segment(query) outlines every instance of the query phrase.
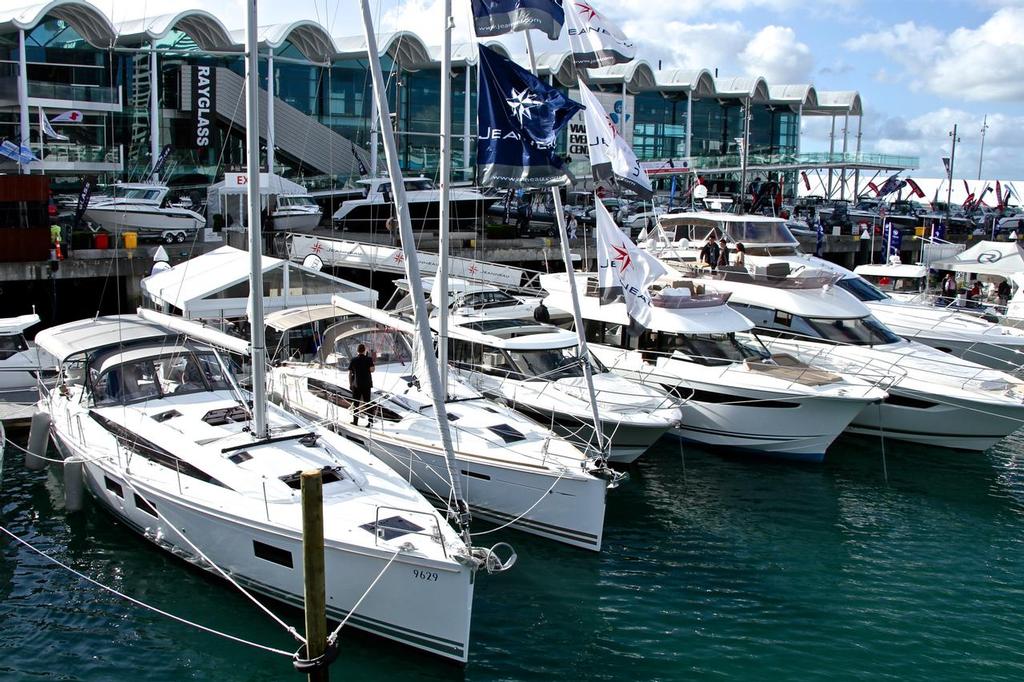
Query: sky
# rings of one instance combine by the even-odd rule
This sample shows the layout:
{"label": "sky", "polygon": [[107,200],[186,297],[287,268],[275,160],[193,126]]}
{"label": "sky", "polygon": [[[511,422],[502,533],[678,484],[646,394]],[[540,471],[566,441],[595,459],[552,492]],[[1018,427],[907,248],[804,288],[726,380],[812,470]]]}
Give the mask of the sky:
{"label": "sky", "polygon": [[[959,124],[954,176],[977,179],[983,122],[987,116],[982,175],[985,179],[1024,180],[1024,0],[612,0],[595,0],[589,3],[619,25],[638,46],[638,55],[656,67],[706,68],[723,76],[761,75],[770,83],[811,83],[819,90],[859,90],[864,106],[862,151],[919,156],[921,177],[943,176],[941,157],[950,155],[952,125]],[[336,37],[361,34],[357,0],[259,0],[260,25],[306,19],[320,21]],[[89,0],[117,22],[198,7],[216,14],[230,30],[244,26],[244,0]],[[442,0],[369,0],[379,31],[412,29],[430,44],[440,44]],[[802,151],[827,151],[830,119],[805,118]],[[469,39],[469,0],[453,0],[456,41]],[[544,52],[547,38],[533,33],[538,52]],[[853,150],[857,123],[851,118],[849,146]],[[841,135],[842,118],[835,127]]]}

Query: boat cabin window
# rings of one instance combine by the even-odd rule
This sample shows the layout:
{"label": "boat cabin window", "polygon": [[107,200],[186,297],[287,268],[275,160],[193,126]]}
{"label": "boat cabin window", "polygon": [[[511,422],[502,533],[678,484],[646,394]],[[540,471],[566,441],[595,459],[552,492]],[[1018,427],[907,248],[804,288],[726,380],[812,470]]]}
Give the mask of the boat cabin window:
{"label": "boat cabin window", "polygon": [[623,329],[624,325],[592,320],[586,320],[584,323],[587,340],[592,343],[617,346],[621,346],[623,339]]}
{"label": "boat cabin window", "polygon": [[[526,379],[540,378],[546,380],[555,380],[573,377],[584,377],[583,368],[579,360],[578,348],[574,346],[562,348],[518,351],[509,351],[508,354],[519,373]],[[593,374],[605,373],[607,370],[596,358],[592,357]]]}
{"label": "boat cabin window", "polygon": [[706,366],[718,366],[741,362],[748,359],[764,359],[765,355],[752,347],[737,340],[735,333],[693,335],[673,334],[657,332],[653,334],[643,334],[639,346],[642,351],[653,351],[658,354],[669,354],[675,357],[683,356],[687,360]]}
{"label": "boat cabin window", "polygon": [[512,306],[520,304],[519,300],[504,292],[498,291],[483,291],[466,294],[457,305],[461,307],[467,307],[475,310]]}
{"label": "boat cabin window", "polygon": [[387,364],[391,363],[410,364],[412,360],[412,349],[404,335],[392,329],[366,329],[354,334],[335,339],[334,350],[339,369],[347,370],[351,359],[357,356],[359,344],[363,344],[366,349],[366,353],[374,359],[375,364]]}
{"label": "boat cabin window", "polygon": [[760,332],[766,335],[808,337],[838,344],[863,345],[885,345],[899,342],[901,338],[871,316],[859,318],[819,318],[807,317],[747,304],[729,303],[732,307],[741,313],[754,323]]}
{"label": "boat cabin window", "polygon": [[486,347],[480,344],[459,340],[450,340],[449,345],[449,359],[455,366],[466,369],[496,376],[509,377],[518,374],[511,360],[506,352],[498,348]]}
{"label": "boat cabin window", "polygon": [[[859,277],[848,277],[837,281],[836,285],[852,294],[861,301],[880,301],[887,300],[889,296],[869,282]],[[907,290],[916,291],[916,287]]]}
{"label": "boat cabin window", "polygon": [[28,346],[23,335],[19,334],[7,335],[0,336],[0,360],[5,360],[20,352],[27,350]]}
{"label": "boat cabin window", "polygon": [[435,189],[431,179],[421,178],[419,179],[405,179],[404,186],[407,191],[427,191]]}
{"label": "boat cabin window", "polygon": [[278,207],[307,206],[311,206],[315,205],[315,201],[311,197],[298,195],[293,195],[291,196],[279,196],[277,199],[277,203]]}
{"label": "boat cabin window", "polygon": [[160,399],[168,396],[219,390],[230,390],[231,386],[215,354],[211,352],[195,352],[188,351],[172,354],[159,354],[116,361],[105,367],[101,359],[98,370],[95,365],[90,370],[90,384],[95,406],[123,405],[153,399]]}

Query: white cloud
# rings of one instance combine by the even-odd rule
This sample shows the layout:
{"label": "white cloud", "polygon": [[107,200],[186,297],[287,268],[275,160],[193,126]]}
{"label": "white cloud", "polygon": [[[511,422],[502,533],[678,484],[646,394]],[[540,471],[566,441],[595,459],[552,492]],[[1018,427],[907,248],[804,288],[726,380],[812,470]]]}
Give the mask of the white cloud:
{"label": "white cloud", "polygon": [[749,76],[763,76],[771,83],[802,83],[808,81],[814,65],[814,59],[808,46],[798,41],[795,32],[792,28],[772,25],[765,27],[752,37],[738,58]]}
{"label": "white cloud", "polygon": [[937,94],[978,101],[992,100],[1009,101],[1024,99],[1024,7],[1018,3],[998,10],[977,29],[959,28],[947,34],[931,26],[918,26],[913,21],[896,25],[889,29],[862,35],[845,42],[849,50],[881,52],[903,68],[903,80],[915,89],[925,89]]}

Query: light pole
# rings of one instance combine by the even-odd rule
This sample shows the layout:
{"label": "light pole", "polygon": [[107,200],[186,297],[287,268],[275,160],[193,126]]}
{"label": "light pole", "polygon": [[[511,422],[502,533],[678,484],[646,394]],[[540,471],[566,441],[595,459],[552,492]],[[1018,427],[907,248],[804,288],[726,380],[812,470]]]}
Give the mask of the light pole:
{"label": "light pole", "polygon": [[979,156],[978,176],[978,180],[982,180],[982,169],[984,148],[986,132],[989,127],[987,124],[987,115],[984,115],[983,124],[980,131],[981,133],[981,144]]}
{"label": "light pole", "polygon": [[953,172],[955,161],[955,153],[956,145],[960,140],[957,134],[957,124],[954,124],[953,130],[949,132],[949,135],[952,139],[952,148],[948,173],[947,194],[947,207],[946,211],[947,215],[947,225],[948,223],[948,218],[951,213],[951,193],[953,176]]}

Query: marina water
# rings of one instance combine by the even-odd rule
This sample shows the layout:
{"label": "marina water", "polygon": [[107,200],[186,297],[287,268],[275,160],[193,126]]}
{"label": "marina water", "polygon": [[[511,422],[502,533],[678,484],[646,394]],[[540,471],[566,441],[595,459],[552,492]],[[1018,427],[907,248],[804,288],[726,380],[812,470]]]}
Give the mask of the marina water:
{"label": "marina water", "polygon": [[[665,438],[631,469],[631,480],[609,495],[604,552],[595,555],[505,530],[480,539],[512,541],[521,558],[507,574],[478,577],[470,664],[464,669],[352,631],[342,638],[342,654],[331,670],[336,679],[364,680],[737,679],[1024,679],[1024,435],[1017,434],[982,456],[886,443],[885,466],[878,440],[843,437],[820,466],[718,456]],[[130,604],[78,578],[6,537],[0,540],[0,680],[299,680],[288,659],[207,635]],[[90,502],[82,514],[65,514],[57,477],[27,471],[10,447],[0,491],[0,524],[96,580],[171,613],[277,648],[293,649],[291,639],[228,586],[156,550]],[[301,613],[277,607],[301,630]]]}

